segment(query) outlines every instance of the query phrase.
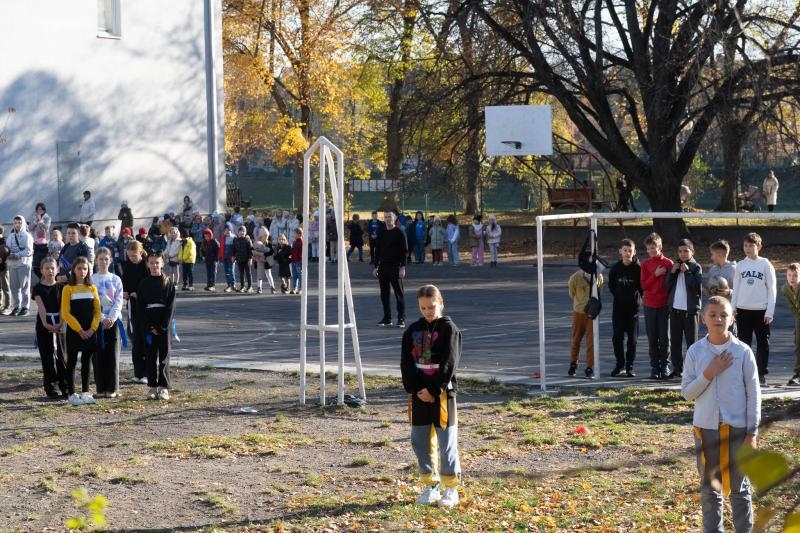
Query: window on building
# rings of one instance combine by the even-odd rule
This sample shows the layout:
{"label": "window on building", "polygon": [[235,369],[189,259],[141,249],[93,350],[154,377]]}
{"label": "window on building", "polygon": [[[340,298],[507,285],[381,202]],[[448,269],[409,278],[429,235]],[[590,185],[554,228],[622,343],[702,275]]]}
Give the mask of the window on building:
{"label": "window on building", "polygon": [[97,11],[98,37],[110,37],[119,38],[121,35],[121,0],[97,0]]}

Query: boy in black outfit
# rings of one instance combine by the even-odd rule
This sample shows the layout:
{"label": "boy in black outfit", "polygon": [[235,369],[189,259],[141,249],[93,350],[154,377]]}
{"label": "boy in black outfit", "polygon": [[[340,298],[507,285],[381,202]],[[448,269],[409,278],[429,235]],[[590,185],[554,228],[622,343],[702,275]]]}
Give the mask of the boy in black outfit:
{"label": "boy in black outfit", "polygon": [[[636,377],[633,368],[636,352],[639,319],[638,315],[642,296],[642,291],[640,283],[640,274],[641,268],[636,255],[635,243],[629,239],[623,239],[619,250],[620,260],[610,269],[608,287],[614,298],[612,317],[612,342],[616,360],[616,365],[610,376],[615,377],[622,375],[624,368],[626,377]],[[624,350],[625,335],[627,335],[627,351]]]}
{"label": "boy in black outfit", "polygon": [[698,340],[699,316],[702,286],[702,267],[693,259],[694,249],[693,243],[687,239],[682,239],[678,244],[678,257],[664,280],[665,286],[669,293],[670,321],[670,354],[673,370],[666,378],[682,378],[684,356],[682,348],[684,338],[687,349]]}

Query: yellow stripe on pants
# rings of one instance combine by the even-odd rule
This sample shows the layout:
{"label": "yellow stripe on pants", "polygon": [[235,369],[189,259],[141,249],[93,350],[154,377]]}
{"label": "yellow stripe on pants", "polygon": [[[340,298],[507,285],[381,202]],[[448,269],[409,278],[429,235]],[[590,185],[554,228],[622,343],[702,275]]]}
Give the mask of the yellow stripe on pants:
{"label": "yellow stripe on pants", "polygon": [[731,465],[730,462],[730,426],[727,424],[720,424],[719,432],[720,466],[722,489],[722,493],[724,497],[728,497],[731,493],[730,472]]}
{"label": "yellow stripe on pants", "polygon": [[447,394],[446,390],[441,392],[440,397],[440,427],[444,429],[448,424],[448,415]]}

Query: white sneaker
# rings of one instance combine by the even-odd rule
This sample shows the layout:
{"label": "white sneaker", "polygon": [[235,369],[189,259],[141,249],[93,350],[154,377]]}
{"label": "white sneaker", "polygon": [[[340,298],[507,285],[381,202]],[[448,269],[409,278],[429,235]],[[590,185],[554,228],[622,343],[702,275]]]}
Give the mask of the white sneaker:
{"label": "white sneaker", "polygon": [[158,392],[158,398],[161,400],[169,400],[170,398],[169,390],[165,388],[160,388]]}
{"label": "white sneaker", "polygon": [[95,399],[91,393],[86,392],[81,394],[81,400],[82,398],[84,404],[95,404],[97,403]]}
{"label": "white sneaker", "polygon": [[440,501],[441,497],[441,494],[437,486],[427,486],[417,499],[415,503],[418,505],[433,505]]}
{"label": "white sneaker", "polygon": [[442,495],[438,502],[439,506],[446,507],[453,507],[458,505],[459,501],[459,496],[457,488],[447,488]]}
{"label": "white sneaker", "polygon": [[148,398],[150,400],[154,400],[158,399],[158,390],[156,387],[152,387],[149,389]]}
{"label": "white sneaker", "polygon": [[138,382],[141,384],[147,385],[148,383],[148,378],[146,377],[140,377],[142,378],[138,378]]}
{"label": "white sneaker", "polygon": [[84,405],[84,402],[81,396],[75,393],[74,393],[70,395],[69,394],[68,401],[71,405],[76,406]]}

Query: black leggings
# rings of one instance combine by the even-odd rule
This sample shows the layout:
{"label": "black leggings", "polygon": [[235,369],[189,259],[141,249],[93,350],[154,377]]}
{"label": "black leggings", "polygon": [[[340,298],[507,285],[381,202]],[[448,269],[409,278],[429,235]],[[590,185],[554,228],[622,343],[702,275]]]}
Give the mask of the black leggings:
{"label": "black leggings", "polygon": [[248,263],[244,262],[236,262],[237,266],[241,288],[251,288],[252,284],[252,278],[251,269]]}

